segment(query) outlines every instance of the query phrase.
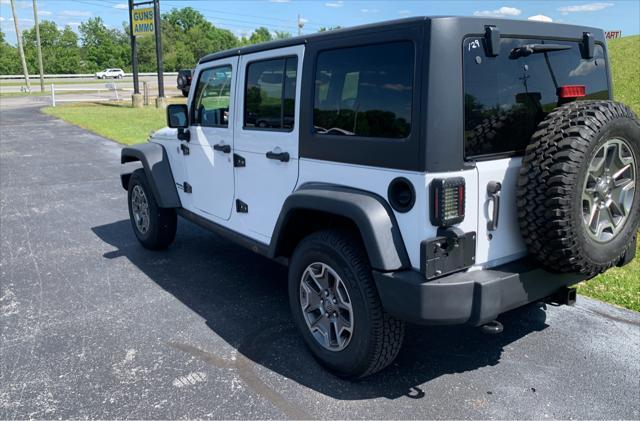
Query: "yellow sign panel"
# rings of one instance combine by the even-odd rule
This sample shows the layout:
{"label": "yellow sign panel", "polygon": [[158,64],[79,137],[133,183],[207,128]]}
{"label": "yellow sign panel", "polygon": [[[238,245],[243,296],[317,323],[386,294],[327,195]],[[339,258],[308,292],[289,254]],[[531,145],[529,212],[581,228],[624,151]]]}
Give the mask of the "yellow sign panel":
{"label": "yellow sign panel", "polygon": [[144,8],[140,9],[136,9],[132,10],[133,34],[135,36],[150,34],[154,34],[154,8]]}

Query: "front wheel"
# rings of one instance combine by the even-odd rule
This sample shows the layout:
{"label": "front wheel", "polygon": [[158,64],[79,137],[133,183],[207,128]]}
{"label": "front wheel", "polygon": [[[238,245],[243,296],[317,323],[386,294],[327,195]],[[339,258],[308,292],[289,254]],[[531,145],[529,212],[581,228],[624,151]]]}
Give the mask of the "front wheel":
{"label": "front wheel", "polygon": [[130,218],[133,230],[138,240],[145,248],[153,250],[159,250],[167,248],[175,239],[177,224],[177,216],[174,209],[159,207],[151,190],[145,173],[143,169],[137,169],[132,174],[129,182],[128,191],[128,201]]}
{"label": "front wheel", "polygon": [[384,311],[374,283],[368,259],[358,236],[343,230],[328,230],[315,233],[302,240],[293,254],[289,270],[289,299],[294,320],[312,354],[323,365],[340,377],[351,378],[362,378],[383,369],[395,359],[401,347],[404,335],[404,322],[394,318]]}

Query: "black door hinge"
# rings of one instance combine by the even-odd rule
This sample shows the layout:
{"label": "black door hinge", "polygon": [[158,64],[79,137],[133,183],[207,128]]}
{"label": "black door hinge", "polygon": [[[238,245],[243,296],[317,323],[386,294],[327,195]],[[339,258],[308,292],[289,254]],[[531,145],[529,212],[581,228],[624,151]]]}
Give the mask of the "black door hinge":
{"label": "black door hinge", "polygon": [[239,213],[248,213],[248,205],[239,199],[236,199],[236,211]]}
{"label": "black door hinge", "polygon": [[246,165],[246,163],[245,158],[237,154],[235,154],[233,155],[234,161],[234,167],[245,167]]}
{"label": "black door hinge", "polygon": [[183,182],[183,189],[185,193],[192,193],[192,187],[189,183],[185,182]]}
{"label": "black door hinge", "polygon": [[181,143],[180,148],[184,156],[191,154],[190,153],[189,147]]}

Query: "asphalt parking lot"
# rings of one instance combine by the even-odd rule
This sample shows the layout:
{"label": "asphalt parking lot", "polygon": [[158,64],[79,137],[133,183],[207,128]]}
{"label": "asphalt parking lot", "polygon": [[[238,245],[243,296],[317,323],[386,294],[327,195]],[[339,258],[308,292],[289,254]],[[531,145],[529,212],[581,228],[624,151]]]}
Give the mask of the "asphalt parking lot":
{"label": "asphalt parking lot", "polygon": [[308,354],[289,317],[286,295],[286,269],[181,220],[175,245],[166,252],[149,252],[138,245],[129,225],[125,192],[120,186],[119,145],[39,112],[38,108],[2,109],[0,127],[0,419],[31,418],[406,418],[576,418],[639,419],[640,407],[640,315],[581,297],[575,307],[528,306],[500,316],[506,330],[499,336],[486,336],[477,329],[463,327],[443,328],[409,327],[404,348],[393,366],[356,384],[340,380],[323,371]]}

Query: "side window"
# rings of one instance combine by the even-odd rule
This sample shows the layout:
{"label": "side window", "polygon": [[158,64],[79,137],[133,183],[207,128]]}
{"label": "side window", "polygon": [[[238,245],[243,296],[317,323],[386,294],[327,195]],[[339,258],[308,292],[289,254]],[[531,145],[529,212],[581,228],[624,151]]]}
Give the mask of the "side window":
{"label": "side window", "polygon": [[316,134],[343,135],[400,139],[408,137],[411,130],[412,98],[414,73],[414,43],[407,41],[338,49],[324,51],[318,54],[315,81],[314,110],[313,122]]}
{"label": "side window", "polygon": [[295,101],[295,92],[297,73],[297,57],[288,57],[255,62],[248,64],[246,74],[245,104],[244,117],[244,127],[256,129],[279,129],[290,130],[294,127]]}
{"label": "side window", "polygon": [[228,127],[229,119],[229,106],[232,72],[232,67],[229,65],[204,70],[200,75],[195,95],[194,120],[194,124],[206,127]]}

